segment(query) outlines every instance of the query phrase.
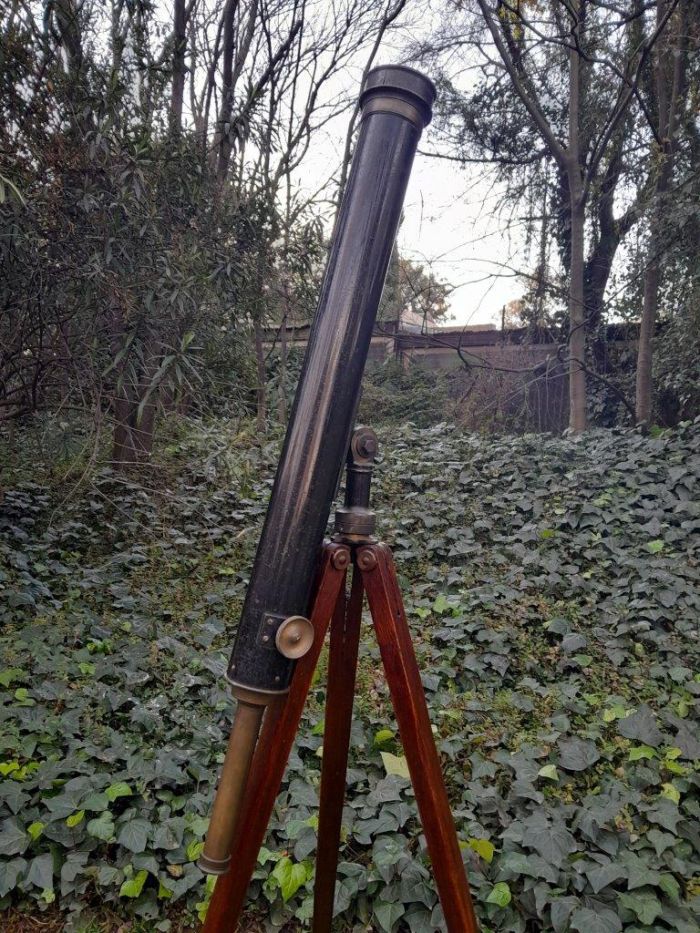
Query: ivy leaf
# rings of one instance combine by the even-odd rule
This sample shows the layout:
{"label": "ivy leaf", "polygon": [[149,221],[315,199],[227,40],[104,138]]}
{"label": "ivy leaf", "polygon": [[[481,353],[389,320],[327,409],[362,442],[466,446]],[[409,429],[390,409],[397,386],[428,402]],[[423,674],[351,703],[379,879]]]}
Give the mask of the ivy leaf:
{"label": "ivy leaf", "polygon": [[28,689],[23,687],[16,690],[14,694],[14,698],[20,706],[28,707],[36,705],[36,701],[31,697],[29,695]]}
{"label": "ivy leaf", "polygon": [[115,831],[115,826],[111,815],[109,811],[105,811],[98,817],[89,821],[87,825],[87,830],[88,834],[107,842],[113,839]]}
{"label": "ivy leaf", "polygon": [[611,862],[610,864],[587,870],[586,875],[593,891],[596,894],[615,881],[627,877],[626,872],[622,866]]}
{"label": "ivy leaf", "polygon": [[644,759],[652,759],[656,757],[656,751],[651,746],[645,745],[637,746],[630,749],[628,760],[632,762]]}
{"label": "ivy leaf", "polygon": [[108,809],[109,799],[105,793],[89,793],[82,802],[82,806],[86,811],[101,812]]}
{"label": "ivy leaf", "polygon": [[610,707],[605,709],[602,716],[604,723],[610,723],[618,719],[624,718],[629,713],[625,706],[619,704],[615,704]]}
{"label": "ivy leaf", "polygon": [[570,897],[559,897],[551,903],[550,909],[552,925],[555,933],[564,933],[568,928],[568,921],[574,909],[578,906],[579,902],[577,898],[569,896]]}
{"label": "ivy leaf", "polygon": [[666,849],[674,846],[676,842],[676,837],[668,833],[664,833],[656,829],[652,829],[647,832],[646,837],[653,845],[657,855],[660,856]]}
{"label": "ivy leaf", "polygon": [[511,903],[512,895],[508,884],[504,882],[498,882],[492,889],[486,899],[487,903],[495,904],[501,908],[505,908]]}
{"label": "ivy leaf", "polygon": [[34,885],[41,890],[53,890],[53,856],[49,853],[36,856],[31,862],[26,876],[25,883]]}
{"label": "ivy leaf", "polygon": [[133,795],[133,791],[127,783],[121,781],[111,784],[104,792],[105,795],[110,802],[113,802],[119,798]]}
{"label": "ivy leaf", "polygon": [[658,748],[664,741],[663,735],[658,727],[654,713],[648,705],[644,704],[634,713],[618,721],[617,726],[619,733],[627,738],[639,741],[654,748]]}
{"label": "ivy leaf", "polygon": [[620,933],[622,926],[620,919],[613,911],[606,909],[593,910],[588,908],[580,908],[573,913],[570,923],[570,929],[584,933]]}
{"label": "ivy leaf", "polygon": [[626,909],[634,913],[642,924],[652,926],[657,918],[663,915],[663,908],[657,897],[651,889],[642,888],[632,893],[620,893],[618,896],[619,903]]}
{"label": "ivy leaf", "polygon": [[204,842],[196,839],[189,843],[186,849],[186,856],[189,862],[195,862],[201,854],[204,848]]}
{"label": "ivy leaf", "polygon": [[27,861],[22,858],[8,860],[6,859],[0,862],[0,897],[3,898],[14,889],[18,881],[27,869]]}
{"label": "ivy leaf", "polygon": [[495,851],[495,846],[488,840],[477,838],[469,838],[467,841],[470,848],[472,849],[489,864],[492,862]]}
{"label": "ivy leaf", "polygon": [[388,742],[392,741],[395,737],[395,733],[391,730],[386,728],[380,730],[375,734],[373,742],[375,746],[380,746]]}
{"label": "ivy leaf", "polygon": [[137,898],[141,893],[148,876],[148,870],[140,870],[130,878],[126,879],[121,885],[119,893],[121,897],[133,898]]}
{"label": "ivy leaf", "polygon": [[562,866],[567,856],[577,850],[577,844],[573,836],[561,822],[550,823],[537,813],[530,820],[523,834],[523,844],[534,849],[548,862],[558,868]]}
{"label": "ivy leaf", "polygon": [[25,672],[19,668],[9,668],[0,672],[0,686],[7,688],[13,681],[20,680],[25,676]]}
{"label": "ivy leaf", "polygon": [[594,764],[601,758],[594,742],[574,737],[559,740],[559,765],[567,771],[582,771]]}
{"label": "ivy leaf", "polygon": [[676,903],[679,901],[680,893],[680,885],[673,875],[665,873],[660,876],[659,882],[659,886],[669,898],[671,900]]}
{"label": "ivy leaf", "polygon": [[273,852],[264,846],[262,846],[259,852],[257,862],[261,865],[265,865],[268,861],[275,862],[279,860],[284,856],[280,853]]}
{"label": "ivy leaf", "polygon": [[296,863],[287,857],[283,857],[276,863],[271,876],[278,882],[285,904],[308,879],[310,875],[308,867],[303,863]]}
{"label": "ivy leaf", "polygon": [[5,819],[0,826],[0,850],[4,856],[8,856],[22,853],[28,845],[27,835],[15,819]]}
{"label": "ivy leaf", "polygon": [[27,832],[30,836],[33,841],[36,841],[41,835],[46,825],[44,822],[39,821],[35,821],[27,827]]}
{"label": "ivy leaf", "polygon": [[385,933],[391,933],[399,919],[404,915],[405,911],[404,905],[398,902],[386,902],[378,899],[374,907],[374,915],[381,929]]}
{"label": "ivy leaf", "polygon": [[411,933],[434,933],[436,926],[432,923],[431,912],[423,907],[416,905],[411,905],[404,915],[404,923]]}
{"label": "ivy leaf", "polygon": [[153,838],[153,846],[158,849],[172,850],[178,848],[181,844],[184,832],[184,821],[179,818],[173,818],[162,823],[156,826]]}
{"label": "ivy leaf", "polygon": [[662,786],[661,796],[671,801],[678,806],[680,802],[681,797],[680,793],[672,783],[663,783]]}
{"label": "ivy leaf", "polygon": [[551,781],[558,781],[560,776],[557,767],[553,764],[548,764],[539,769],[538,776]]}
{"label": "ivy leaf", "polygon": [[142,853],[146,848],[150,829],[150,825],[146,820],[140,819],[133,819],[121,826],[117,839],[118,843],[128,849],[133,853]]}
{"label": "ivy leaf", "polygon": [[410,780],[410,775],[406,758],[402,756],[397,756],[390,753],[382,751],[381,755],[387,775],[395,775]]}
{"label": "ivy leaf", "polygon": [[174,892],[170,889],[165,886],[162,881],[159,881],[159,886],[157,895],[157,899],[168,899],[172,897]]}

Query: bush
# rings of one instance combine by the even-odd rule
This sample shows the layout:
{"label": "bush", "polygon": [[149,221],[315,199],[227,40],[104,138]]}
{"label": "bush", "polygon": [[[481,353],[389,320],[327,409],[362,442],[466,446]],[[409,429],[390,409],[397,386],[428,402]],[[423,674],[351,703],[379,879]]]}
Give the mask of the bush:
{"label": "bush", "polygon": [[411,363],[406,369],[399,360],[391,359],[381,365],[369,367],[363,383],[363,391],[360,406],[360,420],[373,426],[384,423],[401,423],[410,422],[419,427],[425,427],[444,421],[447,411],[449,376]]}
{"label": "bush", "polygon": [[[406,425],[384,428],[374,496],[382,530],[396,554],[407,610],[481,928],[509,933],[531,930],[696,932],[692,901],[700,868],[697,845],[699,743],[694,732],[698,709],[698,470],[700,423],[645,438],[634,431],[592,431],[582,439],[537,436],[482,438],[444,424],[424,429]],[[204,910],[211,889],[196,866],[230,723],[231,697],[223,677],[278,453],[222,420],[171,433],[161,480],[149,489],[104,470],[92,476],[88,495],[66,501],[64,491],[31,479],[7,489],[0,520],[0,732],[0,909],[21,904],[34,914],[53,903],[75,916],[98,904],[123,917],[138,917],[150,933]],[[444,929],[415,805],[374,639],[361,643],[337,901],[339,927],[389,933]],[[309,929],[316,842],[325,675],[314,684],[250,892],[250,905],[278,928]]]}
{"label": "bush", "polygon": [[687,308],[672,319],[665,327],[656,341],[654,363],[654,376],[656,388],[657,415],[661,424],[674,425],[680,421],[694,418],[700,415],[700,287],[690,295]]}

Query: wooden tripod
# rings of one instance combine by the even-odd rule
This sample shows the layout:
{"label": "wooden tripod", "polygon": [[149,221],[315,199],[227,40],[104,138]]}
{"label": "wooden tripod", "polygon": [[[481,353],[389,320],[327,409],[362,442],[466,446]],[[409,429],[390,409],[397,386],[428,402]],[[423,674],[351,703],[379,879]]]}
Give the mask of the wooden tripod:
{"label": "wooden tripod", "polygon": [[[273,702],[267,710],[247,786],[242,813],[231,850],[235,855],[231,872],[218,878],[204,927],[204,933],[235,933],[301,716],[329,623],[331,627],[327,699],[322,766],[313,926],[314,933],[328,933],[331,929],[338,850],[339,846],[363,599],[366,593],[428,847],[432,868],[449,933],[477,933],[477,924],[432,732],[425,698],[391,552],[385,545],[371,541],[355,544],[332,542],[324,545],[311,616],[315,634],[312,648],[298,663],[290,693]],[[346,599],[345,580],[351,563],[354,567],[350,596]]]}

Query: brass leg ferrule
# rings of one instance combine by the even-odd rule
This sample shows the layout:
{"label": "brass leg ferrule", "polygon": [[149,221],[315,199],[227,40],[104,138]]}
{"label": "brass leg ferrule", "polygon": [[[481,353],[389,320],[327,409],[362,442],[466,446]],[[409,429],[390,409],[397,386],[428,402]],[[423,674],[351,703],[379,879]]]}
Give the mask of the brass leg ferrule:
{"label": "brass leg ferrule", "polygon": [[239,697],[226,754],[215,798],[204,849],[197,863],[201,870],[209,874],[222,875],[230,868],[232,843],[256,745],[261,722],[268,698],[263,696],[254,702],[248,690],[246,700]]}

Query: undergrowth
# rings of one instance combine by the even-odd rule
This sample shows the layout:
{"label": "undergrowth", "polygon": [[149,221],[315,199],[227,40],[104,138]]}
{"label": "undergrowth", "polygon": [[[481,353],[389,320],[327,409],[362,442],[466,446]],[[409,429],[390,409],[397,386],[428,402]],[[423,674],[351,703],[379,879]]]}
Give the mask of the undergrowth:
{"label": "undergrowth", "polygon": [[[698,424],[652,437],[624,431],[592,432],[579,439],[536,436],[491,439],[466,435],[447,425],[393,428],[385,434],[374,494],[380,529],[394,549],[464,856],[483,931],[696,931],[700,888],[697,714],[700,520]],[[223,674],[272,480],[279,439],[257,444],[242,426],[221,423],[174,425],[147,475],[128,478],[103,469],[89,473],[69,497],[60,478],[17,461],[6,468],[0,530],[2,752],[0,762],[0,894],[8,923],[18,916],[65,917],[66,929],[112,929],[105,917],[133,918],[134,931],[195,929],[212,889],[196,867],[230,721],[231,705]],[[444,927],[374,639],[367,629],[361,651],[336,905],[339,929],[430,932]],[[250,924],[310,926],[323,724],[325,662],[321,666],[250,892]]]}

